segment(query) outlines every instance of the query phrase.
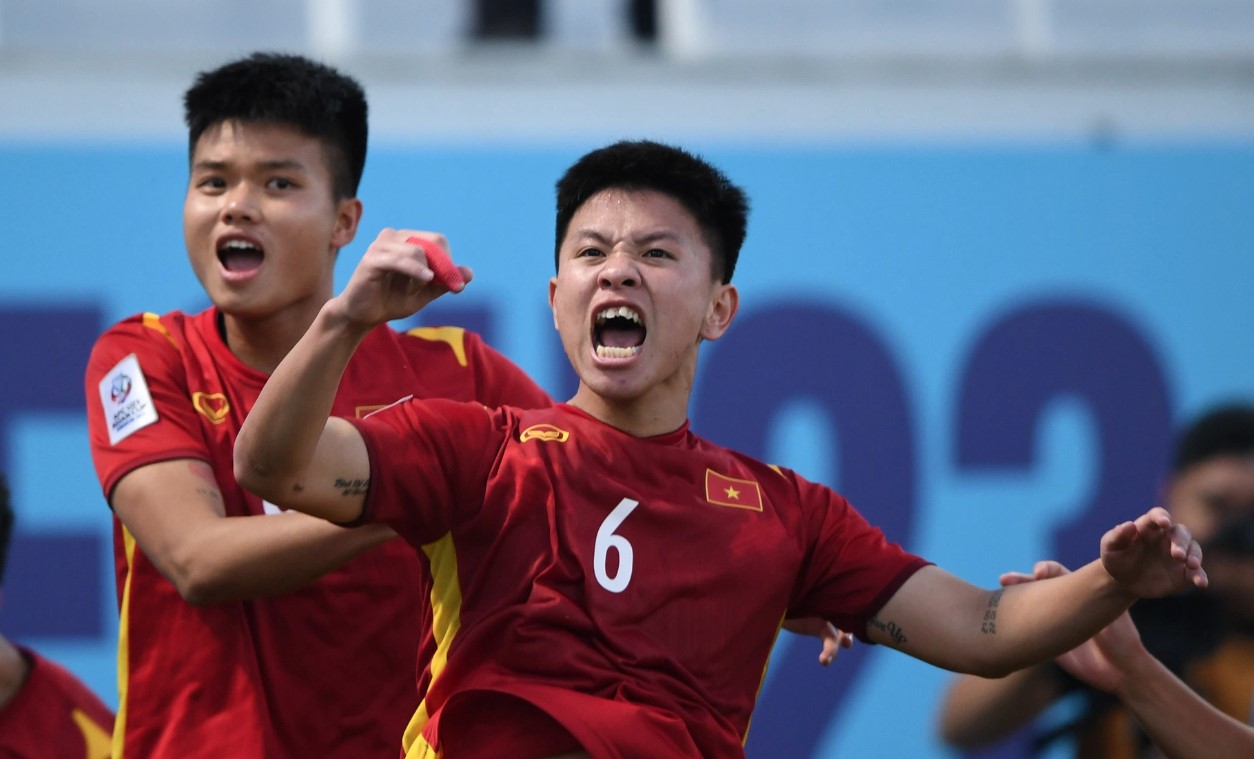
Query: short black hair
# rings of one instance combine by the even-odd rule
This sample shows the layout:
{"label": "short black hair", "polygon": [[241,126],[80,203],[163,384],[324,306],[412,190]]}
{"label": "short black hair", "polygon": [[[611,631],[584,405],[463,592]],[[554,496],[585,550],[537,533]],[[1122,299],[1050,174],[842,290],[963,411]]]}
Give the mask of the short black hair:
{"label": "short black hair", "polygon": [[555,264],[560,261],[560,249],[572,217],[588,199],[605,189],[648,190],[660,192],[674,198],[691,213],[705,235],[714,258],[714,276],[725,284],[731,280],[746,233],[749,204],[745,192],[729,180],[724,173],[706,161],[680,148],[646,140],[619,142],[587,153],[568,169],[557,183]]}
{"label": "short black hair", "polygon": [[227,121],[286,125],[325,143],[335,192],[338,198],[355,198],[365,164],[367,140],[367,102],[363,88],[356,80],[326,65],[301,56],[266,52],[259,52],[199,74],[184,96],[184,114],[189,133],[189,155],[194,152],[197,142],[207,129]]}
{"label": "short black hair", "polygon": [[0,474],[0,587],[3,587],[3,583],[14,520],[14,513],[11,506],[10,493],[4,474]]}
{"label": "short black hair", "polygon": [[1233,403],[1214,408],[1201,416],[1187,428],[1177,444],[1173,468],[1176,473],[1180,473],[1200,463],[1222,456],[1243,456],[1254,457],[1254,406],[1241,403]]}

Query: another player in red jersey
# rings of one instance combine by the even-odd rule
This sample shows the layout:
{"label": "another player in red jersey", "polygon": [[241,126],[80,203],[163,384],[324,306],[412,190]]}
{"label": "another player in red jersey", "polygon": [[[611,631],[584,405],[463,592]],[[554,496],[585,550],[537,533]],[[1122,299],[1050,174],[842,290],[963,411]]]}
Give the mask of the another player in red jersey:
{"label": "another player in red jersey", "polygon": [[430,560],[434,573],[435,677],[405,736],[408,757],[739,757],[772,641],[784,619],[822,617],[861,637],[950,669],[996,676],[1065,651],[1099,630],[1137,599],[1207,583],[1197,544],[1159,508],[1113,528],[1101,540],[1101,558],[1070,575],[1000,590],[979,589],[896,546],[831,489],[700,439],[686,422],[700,342],[721,338],[738,312],[738,293],[730,281],[747,222],[745,194],[712,166],[682,150],[651,142],[623,142],[587,154],[558,183],[557,272],[548,289],[556,326],[581,384],[569,403],[537,412],[417,399],[363,420],[328,418],[343,369],[375,325],[415,311],[444,292],[425,263],[389,232],[373,242],[345,290],[328,302],[267,383],[236,442],[235,473],[246,488],[335,521],[387,523]]}
{"label": "another player in red jersey", "polygon": [[[0,636],[0,756],[9,759],[102,759],[109,757],[114,716],[111,710],[77,678],[62,666]],[[14,520],[8,488],[4,478],[0,475],[0,590],[3,586],[4,573]]]}
{"label": "another player in red jersey", "polygon": [[[255,498],[234,482],[231,457],[236,433],[271,371],[332,295],[336,252],[354,238],[363,206],[356,196],[366,150],[366,101],[358,83],[325,66],[294,56],[258,54],[202,74],[185,96],[192,166],[183,214],[188,257],[214,306],[198,314],[135,315],[107,331],[93,350],[85,380],[92,451],[102,488],[114,511],[117,584],[121,609],[117,757],[342,757],[395,756],[402,732],[420,697],[411,667],[427,622],[429,579],[421,559],[381,524],[350,531]],[[454,328],[424,328],[401,334],[381,324],[366,337],[334,401],[335,413],[357,418],[407,397],[440,397],[486,404],[548,405],[548,396],[519,370],[473,334]],[[410,231],[404,234],[444,245],[440,236]]]}

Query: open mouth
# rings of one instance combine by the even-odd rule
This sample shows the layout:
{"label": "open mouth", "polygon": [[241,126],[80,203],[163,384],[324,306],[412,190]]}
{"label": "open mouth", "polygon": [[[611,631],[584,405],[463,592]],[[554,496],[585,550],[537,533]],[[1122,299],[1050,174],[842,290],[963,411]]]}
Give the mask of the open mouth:
{"label": "open mouth", "polygon": [[218,252],[219,260],[226,271],[234,273],[245,273],[253,271],[260,267],[264,259],[264,251],[257,245],[247,240],[237,238],[227,240],[219,245]]}
{"label": "open mouth", "polygon": [[627,358],[638,354],[646,338],[647,332],[638,313],[627,306],[605,308],[596,314],[594,326],[594,343],[597,356],[603,358]]}

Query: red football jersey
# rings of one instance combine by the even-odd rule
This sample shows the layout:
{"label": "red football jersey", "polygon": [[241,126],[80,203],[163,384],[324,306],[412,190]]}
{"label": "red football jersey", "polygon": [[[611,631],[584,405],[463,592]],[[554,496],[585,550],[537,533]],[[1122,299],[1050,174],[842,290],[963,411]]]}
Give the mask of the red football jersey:
{"label": "red football jersey", "polygon": [[[429,580],[411,549],[393,540],[356,558],[300,590],[278,597],[193,607],[151,563],[115,517],[115,558],[121,620],[119,658],[119,730],[123,757],[358,757],[394,755],[419,694],[409,670],[427,624]],[[178,458],[200,459],[212,466],[228,517],[279,512],[234,483],[233,448],[238,430],[268,376],[243,365],[220,337],[215,308],[192,316],[179,313],[135,316],[110,329],[95,345],[87,371],[86,386],[93,458],[106,498],[122,476],[148,463]],[[450,398],[487,404],[548,405],[548,397],[525,374],[473,334],[454,328],[422,328],[403,335],[383,326],[369,334],[347,368],[332,413],[357,418],[407,396]]]}
{"label": "red football jersey", "polygon": [[10,701],[0,708],[0,756],[14,759],[108,759],[114,716],[111,710],[75,676],[58,664],[42,657],[33,651],[17,645],[18,650],[31,666],[26,680]]}
{"label": "red football jersey", "polygon": [[[427,756],[450,745],[491,746],[491,735],[507,719],[533,720],[524,712],[538,708],[596,757],[742,757],[744,737],[771,648],[784,617],[822,617],[864,638],[866,622],[925,561],[888,541],[835,491],[705,441],[684,428],[659,437],[637,439],[566,405],[542,410],[486,409],[471,404],[414,401],[358,421],[371,457],[371,485],[362,519],[387,522],[427,558],[434,578],[434,620],[439,649],[433,660],[434,678],[405,736],[409,756]],[[491,731],[482,729],[483,714],[493,714]]]}

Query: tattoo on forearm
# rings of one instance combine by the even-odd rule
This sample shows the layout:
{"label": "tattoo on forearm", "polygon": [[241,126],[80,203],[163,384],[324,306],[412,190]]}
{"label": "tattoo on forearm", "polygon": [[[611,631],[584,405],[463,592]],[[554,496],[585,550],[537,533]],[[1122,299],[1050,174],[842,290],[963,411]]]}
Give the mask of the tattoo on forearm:
{"label": "tattoo on forearm", "polygon": [[981,632],[987,634],[997,634],[996,626],[997,608],[1005,589],[998,589],[992,593],[989,601],[988,608],[986,609],[981,627]]}
{"label": "tattoo on forearm", "polygon": [[354,479],[350,480],[339,478],[335,479],[335,488],[340,490],[343,496],[362,496],[366,495],[370,483],[370,479]]}
{"label": "tattoo on forearm", "polygon": [[903,630],[893,621],[884,622],[877,617],[873,617],[868,621],[868,625],[884,632],[890,637],[893,645],[899,647],[908,640]]}

